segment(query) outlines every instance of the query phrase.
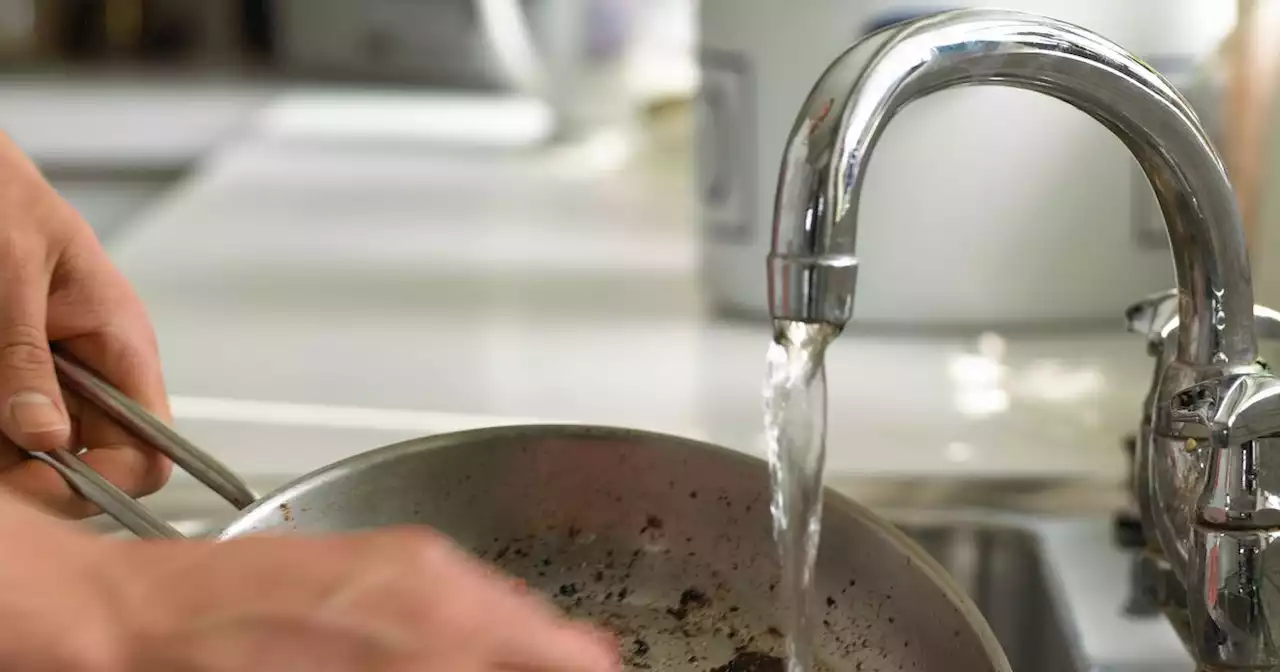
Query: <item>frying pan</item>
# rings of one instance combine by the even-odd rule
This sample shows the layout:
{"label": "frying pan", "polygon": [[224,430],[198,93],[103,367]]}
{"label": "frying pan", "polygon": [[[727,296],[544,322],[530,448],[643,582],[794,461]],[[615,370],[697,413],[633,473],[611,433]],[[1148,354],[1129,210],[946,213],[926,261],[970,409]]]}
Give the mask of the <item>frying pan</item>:
{"label": "frying pan", "polygon": [[[783,639],[776,626],[775,582],[778,570],[771,533],[769,473],[763,460],[711,444],[661,434],[617,428],[565,425],[507,426],[436,435],[371,450],[312,472],[257,501],[236,476],[67,355],[54,351],[61,384],[96,405],[243,510],[241,516],[216,536],[221,541],[253,534],[318,534],[406,524],[432,525],[469,550],[550,595],[568,614],[604,625],[619,636],[628,670],[782,672]],[[836,492],[827,489],[815,585],[821,617],[817,645],[822,671],[1006,672],[1010,668],[986,621],[940,566],[912,541],[873,513]],[[180,537],[177,531],[100,477],[71,452],[32,455],[55,467],[79,492],[141,537]]]}

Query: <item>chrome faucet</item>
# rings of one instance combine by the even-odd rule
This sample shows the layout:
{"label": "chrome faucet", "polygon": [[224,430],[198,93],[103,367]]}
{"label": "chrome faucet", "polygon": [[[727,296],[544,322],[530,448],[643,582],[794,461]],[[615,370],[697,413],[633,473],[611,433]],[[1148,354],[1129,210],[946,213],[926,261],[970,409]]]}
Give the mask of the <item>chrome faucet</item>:
{"label": "chrome faucet", "polygon": [[1161,332],[1177,342],[1160,360],[1137,450],[1144,471],[1133,482],[1153,566],[1175,584],[1165,608],[1194,658],[1211,669],[1272,669],[1280,664],[1280,552],[1280,479],[1280,383],[1257,357],[1251,278],[1238,209],[1223,166],[1187,101],[1164,79],[1116,44],[1079,27],[1044,17],[1003,10],[959,10],[900,23],[866,37],[836,59],[812,88],[785,145],[776,197],[772,247],[768,262],[770,308],[774,319],[844,324],[852,317],[857,275],[856,235],[859,195],[871,154],[886,125],[903,106],[930,93],[962,85],[993,84],[1038,91],[1072,105],[1106,126],[1129,148],[1150,181],[1167,224],[1177,281],[1175,329]]}

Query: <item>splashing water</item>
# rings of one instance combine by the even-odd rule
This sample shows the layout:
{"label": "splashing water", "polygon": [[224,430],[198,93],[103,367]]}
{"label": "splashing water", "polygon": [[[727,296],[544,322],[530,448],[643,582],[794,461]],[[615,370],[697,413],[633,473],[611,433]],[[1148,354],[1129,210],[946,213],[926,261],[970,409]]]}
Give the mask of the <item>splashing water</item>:
{"label": "splashing water", "polygon": [[772,511],[774,532],[781,569],[780,584],[789,672],[813,672],[815,659],[811,618],[814,569],[820,537],[822,497],[822,477],[825,459],[826,411],[826,385],[823,361],[826,347],[839,334],[839,328],[833,325],[785,321],[775,323],[774,343],[769,347],[764,392],[767,448],[772,480]]}

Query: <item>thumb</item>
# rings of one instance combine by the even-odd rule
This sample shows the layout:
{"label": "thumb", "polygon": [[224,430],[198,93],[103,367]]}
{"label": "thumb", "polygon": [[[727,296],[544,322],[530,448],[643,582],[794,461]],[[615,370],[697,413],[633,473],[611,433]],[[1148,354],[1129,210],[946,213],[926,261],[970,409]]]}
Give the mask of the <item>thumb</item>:
{"label": "thumb", "polygon": [[43,451],[66,447],[70,437],[70,425],[58,384],[46,333],[43,328],[45,307],[42,296],[36,301],[17,299],[10,293],[9,300],[0,300],[0,402],[3,413],[0,417],[0,427],[11,441],[28,450]]}

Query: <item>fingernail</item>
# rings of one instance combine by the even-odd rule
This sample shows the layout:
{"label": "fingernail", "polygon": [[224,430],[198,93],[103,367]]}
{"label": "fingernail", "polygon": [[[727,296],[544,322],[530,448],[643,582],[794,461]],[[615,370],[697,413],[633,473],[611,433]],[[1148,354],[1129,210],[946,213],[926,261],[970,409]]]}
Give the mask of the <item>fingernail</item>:
{"label": "fingernail", "polygon": [[9,415],[21,433],[33,434],[64,430],[69,426],[67,420],[59,408],[46,396],[37,392],[20,392],[11,398],[9,404]]}

